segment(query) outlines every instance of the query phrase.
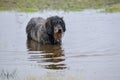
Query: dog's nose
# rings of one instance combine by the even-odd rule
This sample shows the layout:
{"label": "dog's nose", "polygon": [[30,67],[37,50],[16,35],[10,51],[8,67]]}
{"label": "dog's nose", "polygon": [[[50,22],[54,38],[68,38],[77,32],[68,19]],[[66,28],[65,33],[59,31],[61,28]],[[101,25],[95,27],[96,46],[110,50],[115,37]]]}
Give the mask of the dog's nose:
{"label": "dog's nose", "polygon": [[58,33],[62,33],[62,30],[60,29],[59,28]]}

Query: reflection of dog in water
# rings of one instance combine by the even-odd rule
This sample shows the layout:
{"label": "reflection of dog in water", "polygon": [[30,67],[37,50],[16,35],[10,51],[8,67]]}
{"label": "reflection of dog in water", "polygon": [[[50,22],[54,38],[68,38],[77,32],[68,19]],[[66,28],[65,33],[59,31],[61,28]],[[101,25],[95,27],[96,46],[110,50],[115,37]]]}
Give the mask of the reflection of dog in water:
{"label": "reflection of dog in water", "polygon": [[[29,51],[42,51],[44,53],[50,53],[59,54],[59,56],[63,56],[63,51],[61,45],[48,45],[50,44],[46,45],[43,45],[39,44],[35,41],[31,39],[27,39],[27,47]],[[56,57],[57,57],[57,56],[56,55]]]}
{"label": "reflection of dog in water", "polygon": [[34,18],[31,19],[28,23],[26,29],[27,37],[32,39],[36,41],[41,43],[42,44],[61,44],[61,40],[63,35],[66,30],[64,20],[63,22],[63,18],[57,16],[53,16],[46,19],[46,20],[40,17]]}
{"label": "reflection of dog in water", "polygon": [[[42,63],[40,62],[44,63],[42,62],[47,63],[53,63],[51,64],[42,65],[44,68],[49,69],[65,69],[66,67],[67,66],[63,63],[61,62],[65,61],[64,55],[65,57],[64,52],[64,51],[61,46],[62,45],[41,45],[39,44],[35,41],[31,39],[27,39],[27,47],[29,51],[30,56],[31,55],[29,59],[31,60],[29,61],[36,61],[38,63]],[[62,63],[59,63],[60,62]]]}

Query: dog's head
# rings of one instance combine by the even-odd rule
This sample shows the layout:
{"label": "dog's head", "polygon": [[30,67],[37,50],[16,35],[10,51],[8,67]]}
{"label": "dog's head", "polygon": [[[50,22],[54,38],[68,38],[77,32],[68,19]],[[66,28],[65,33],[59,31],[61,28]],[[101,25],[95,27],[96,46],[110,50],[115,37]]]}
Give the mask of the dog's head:
{"label": "dog's head", "polygon": [[66,30],[65,23],[62,17],[55,16],[47,18],[46,23],[45,27],[46,25],[46,29],[49,35],[51,35],[52,38],[50,38],[54,40],[51,40],[53,44],[58,43],[60,43],[63,35]]}

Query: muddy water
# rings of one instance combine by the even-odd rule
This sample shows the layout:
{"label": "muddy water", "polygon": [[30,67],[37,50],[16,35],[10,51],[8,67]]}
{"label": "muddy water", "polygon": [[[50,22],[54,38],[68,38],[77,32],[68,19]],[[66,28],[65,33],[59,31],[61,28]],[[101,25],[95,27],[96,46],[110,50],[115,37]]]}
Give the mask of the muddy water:
{"label": "muddy water", "polygon": [[[68,80],[120,80],[120,26],[120,13],[106,13],[93,10],[84,10],[86,11],[78,12],[74,12],[52,11],[47,11],[32,13],[21,13],[12,11],[10,12],[0,12],[0,66],[0,80]],[[33,17],[40,16],[45,18],[53,15],[58,15],[64,17],[64,18],[66,25],[67,30],[63,38],[62,45],[58,46],[59,45],[46,45],[42,46],[35,42],[36,41],[28,40],[26,37],[25,29],[28,21]]]}

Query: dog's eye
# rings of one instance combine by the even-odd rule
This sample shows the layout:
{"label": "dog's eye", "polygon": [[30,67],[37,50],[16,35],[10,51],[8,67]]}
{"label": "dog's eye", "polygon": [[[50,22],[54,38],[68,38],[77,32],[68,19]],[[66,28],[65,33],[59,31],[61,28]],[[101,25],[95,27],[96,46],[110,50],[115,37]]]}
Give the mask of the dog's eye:
{"label": "dog's eye", "polygon": [[56,22],[59,24],[61,24],[63,22],[60,20]]}
{"label": "dog's eye", "polygon": [[57,24],[59,24],[59,21],[56,21]]}

